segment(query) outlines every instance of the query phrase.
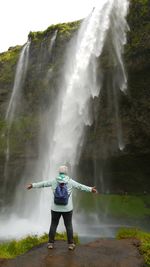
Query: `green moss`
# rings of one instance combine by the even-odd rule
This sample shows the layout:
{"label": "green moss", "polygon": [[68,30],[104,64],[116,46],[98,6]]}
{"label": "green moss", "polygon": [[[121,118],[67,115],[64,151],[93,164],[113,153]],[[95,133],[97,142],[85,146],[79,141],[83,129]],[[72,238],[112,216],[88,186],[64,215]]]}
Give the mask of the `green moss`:
{"label": "green moss", "polygon": [[18,54],[20,51],[22,47],[23,46],[17,46],[13,48],[10,48],[7,52],[1,53],[0,54],[0,63],[5,62],[12,60],[16,61],[15,60],[16,56],[18,56]]}
{"label": "green moss", "polygon": [[[145,55],[149,50],[149,33],[150,29],[149,16],[149,1],[147,0],[132,0],[130,3],[130,7],[128,17],[128,21],[130,29],[129,33],[128,34],[128,42],[126,46],[126,60],[129,56],[131,58],[133,57],[144,53]],[[147,56],[145,59],[146,59],[147,62]]]}
{"label": "green moss", "polygon": [[80,21],[74,21],[76,22],[67,23],[63,23],[49,26],[45,31],[31,32],[29,33],[28,37],[31,38],[32,41],[38,41],[42,39],[50,34],[51,34],[57,30],[58,30],[58,33],[65,35],[63,36],[68,35],[69,35],[73,32],[71,31],[77,30],[80,24]]}
{"label": "green moss", "polygon": [[7,137],[9,134],[9,141],[10,153],[14,155],[15,154],[21,153],[22,154],[24,150],[25,144],[33,144],[37,136],[37,132],[39,128],[39,121],[38,116],[31,115],[27,115],[25,116],[21,116],[15,119],[12,124],[10,129],[9,130],[9,125],[7,125],[7,123],[4,119],[0,119],[0,154],[2,154],[3,155],[7,145]]}
{"label": "green moss", "polygon": [[21,50],[21,46],[17,46],[17,47],[9,49],[7,52],[3,53],[0,54],[0,84],[6,83],[4,84],[6,85],[8,83],[12,83],[14,79],[14,75],[15,69],[19,55]]}
{"label": "green moss", "polygon": [[10,145],[10,149],[11,153],[15,153],[20,152],[22,151],[22,147],[27,143],[30,144],[32,141],[34,144],[34,140],[33,140],[37,135],[38,125],[39,127],[38,117],[36,116],[29,115],[25,116],[22,116],[18,118],[17,118],[13,121],[9,135]]}
{"label": "green moss", "polygon": [[139,240],[140,240],[140,245],[139,249],[144,258],[145,262],[147,265],[147,267],[150,266],[150,233],[147,233],[135,228],[122,228],[118,231],[117,235],[117,239],[118,239],[135,238]]}
{"label": "green moss", "polygon": [[[27,236],[26,238],[18,240],[13,240],[9,242],[5,242],[0,244],[0,258],[15,258],[15,257],[24,253],[28,251],[35,246],[39,245],[48,241],[48,234],[45,233],[45,234],[39,237],[35,235],[36,236]],[[56,233],[56,240],[62,240],[66,241],[67,239],[66,233]],[[74,237],[74,241],[79,244],[79,240],[77,235],[75,233]]]}

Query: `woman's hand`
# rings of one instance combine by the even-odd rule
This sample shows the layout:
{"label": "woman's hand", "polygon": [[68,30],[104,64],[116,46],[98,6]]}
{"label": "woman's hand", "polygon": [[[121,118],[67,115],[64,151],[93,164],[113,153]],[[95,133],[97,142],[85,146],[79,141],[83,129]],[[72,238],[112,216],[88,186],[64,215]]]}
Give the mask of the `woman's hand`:
{"label": "woman's hand", "polygon": [[95,186],[93,187],[92,188],[92,193],[98,193],[98,192]]}
{"label": "woman's hand", "polygon": [[31,185],[33,184],[28,184],[26,187],[26,189],[30,190],[33,186]]}

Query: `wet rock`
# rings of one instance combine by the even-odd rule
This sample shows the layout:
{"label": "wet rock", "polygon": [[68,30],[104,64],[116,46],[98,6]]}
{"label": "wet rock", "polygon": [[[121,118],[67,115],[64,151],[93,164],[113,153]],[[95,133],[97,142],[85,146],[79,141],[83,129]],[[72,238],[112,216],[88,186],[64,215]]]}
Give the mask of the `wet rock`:
{"label": "wet rock", "polygon": [[133,243],[137,241],[131,240],[109,240],[99,239],[94,242],[83,245],[78,245],[74,251],[69,251],[66,242],[62,241],[57,241],[53,250],[48,250],[46,244],[43,244],[39,246],[34,248],[28,252],[23,255],[19,256],[15,259],[0,262],[0,267],[46,267],[50,266],[55,267],[113,267],[140,267],[144,266],[144,261],[137,248]]}

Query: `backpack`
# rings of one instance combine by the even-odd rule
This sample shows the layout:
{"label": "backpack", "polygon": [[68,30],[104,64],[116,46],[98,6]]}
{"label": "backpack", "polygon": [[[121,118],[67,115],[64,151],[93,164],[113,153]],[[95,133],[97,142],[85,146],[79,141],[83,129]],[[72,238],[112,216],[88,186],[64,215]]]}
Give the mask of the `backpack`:
{"label": "backpack", "polygon": [[67,185],[64,183],[58,183],[58,184],[55,190],[54,195],[54,203],[58,205],[67,205],[68,203],[69,196],[67,188]]}

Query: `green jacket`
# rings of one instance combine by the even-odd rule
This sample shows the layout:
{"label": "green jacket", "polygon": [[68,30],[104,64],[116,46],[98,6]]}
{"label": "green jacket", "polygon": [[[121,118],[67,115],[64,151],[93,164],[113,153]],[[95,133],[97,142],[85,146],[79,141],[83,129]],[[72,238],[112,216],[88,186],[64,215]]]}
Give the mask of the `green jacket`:
{"label": "green jacket", "polygon": [[32,187],[34,188],[51,187],[51,188],[53,192],[54,193],[58,183],[59,181],[60,183],[62,182],[67,184],[67,186],[69,197],[68,204],[66,205],[56,205],[54,202],[54,198],[52,198],[52,201],[51,208],[53,211],[62,212],[68,212],[72,210],[73,210],[72,192],[74,188],[84,191],[88,192],[92,192],[92,187],[87,186],[79,183],[75,181],[67,176],[63,174],[59,174],[59,176],[55,179],[51,181],[49,180],[36,183],[32,183]]}

